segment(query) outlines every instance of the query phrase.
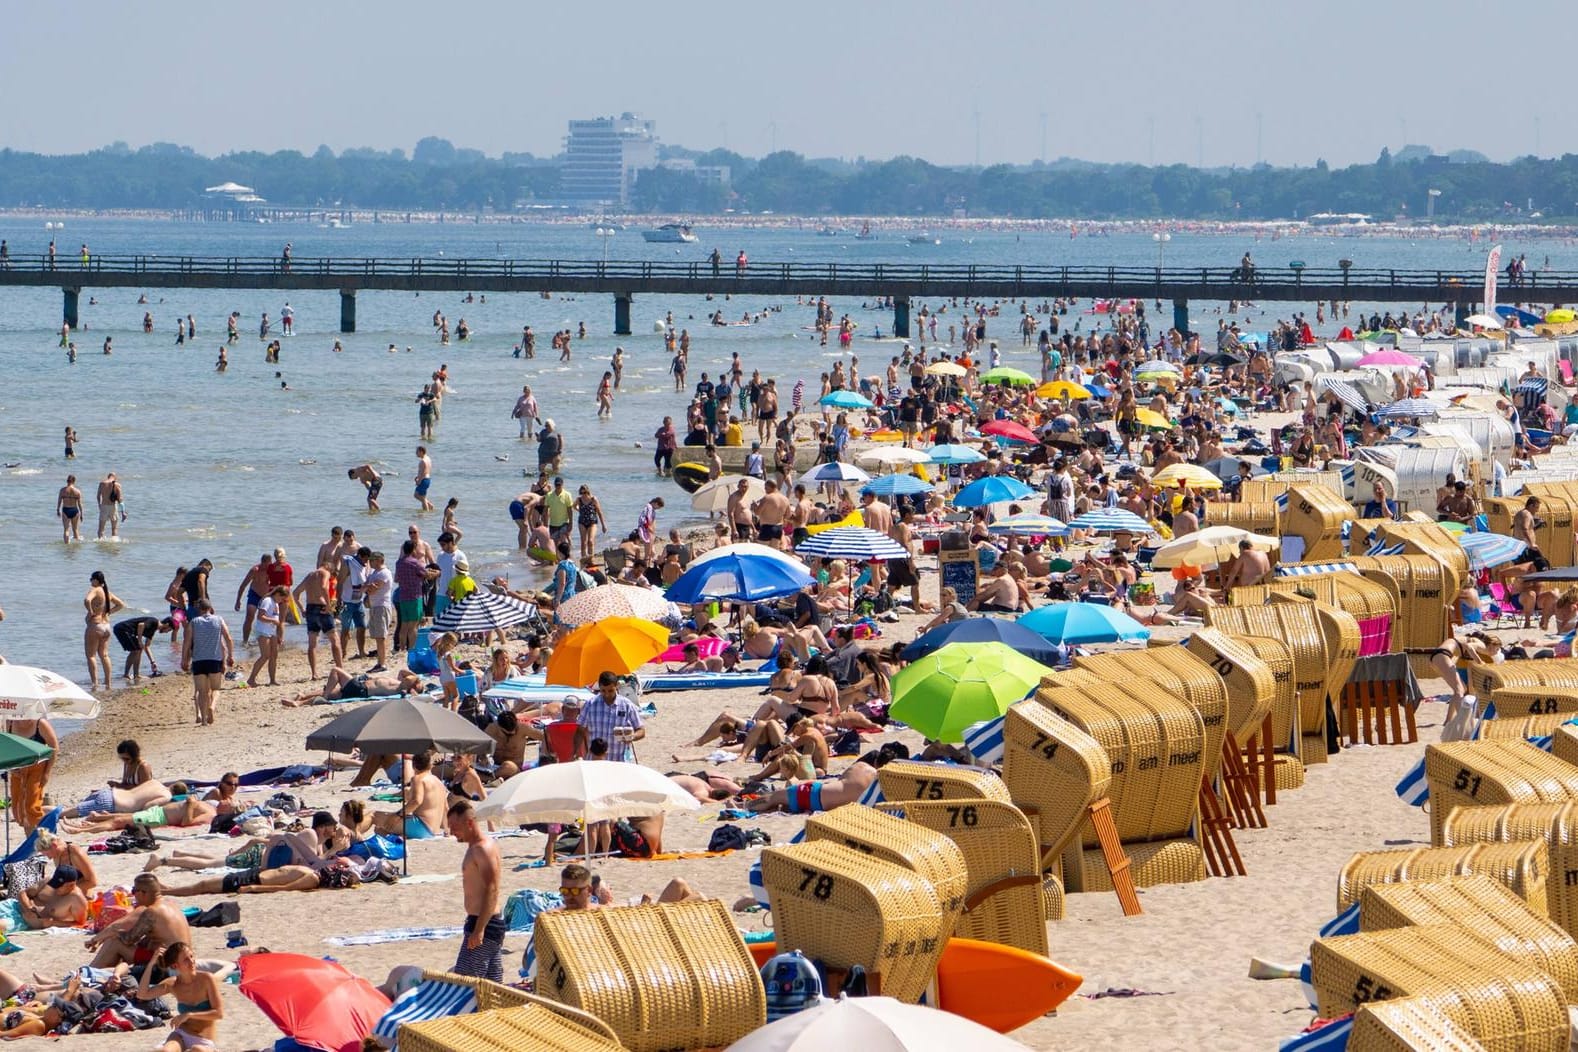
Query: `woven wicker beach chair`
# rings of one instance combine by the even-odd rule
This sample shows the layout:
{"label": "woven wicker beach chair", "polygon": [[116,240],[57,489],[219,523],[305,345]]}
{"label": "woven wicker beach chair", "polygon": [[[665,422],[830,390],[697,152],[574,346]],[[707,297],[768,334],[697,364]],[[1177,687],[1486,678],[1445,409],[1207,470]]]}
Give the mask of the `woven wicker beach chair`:
{"label": "woven wicker beach chair", "polygon": [[1549,872],[1547,883],[1548,909],[1552,920],[1570,934],[1578,935],[1578,802],[1528,803],[1495,806],[1456,807],[1444,822],[1442,836],[1444,845],[1451,847],[1486,843],[1507,844],[1541,840],[1547,845]]}
{"label": "woven wicker beach chair", "polygon": [[1544,841],[1527,840],[1507,843],[1478,843],[1455,847],[1415,848],[1357,853],[1340,870],[1337,893],[1337,908],[1340,913],[1359,899],[1364,889],[1372,885],[1436,879],[1452,876],[1482,875],[1498,881],[1525,902],[1531,911],[1541,916],[1549,916],[1548,889],[1549,853]]}
{"label": "woven wicker beach chair", "polygon": [[969,878],[966,860],[957,845],[943,833],[860,804],[849,804],[807,818],[804,829],[806,842],[828,840],[911,870],[933,886],[943,913],[944,938],[952,935],[960,912],[964,905]]}
{"label": "woven wicker beach chair", "polygon": [[1429,996],[1420,996],[1364,1004],[1355,1012],[1346,1052],[1484,1052],[1484,1047],[1469,1032],[1441,1013]]}
{"label": "woven wicker beach chair", "polygon": [[589,1013],[546,999],[522,993],[520,1006],[498,1008],[401,1026],[398,1038],[400,1052],[615,1052],[624,1048],[611,1028]]}
{"label": "woven wicker beach chair", "polygon": [[1010,793],[1002,779],[991,772],[977,768],[899,760],[884,765],[877,773],[884,797],[890,801],[978,799],[993,799],[1010,802]]}
{"label": "woven wicker beach chair", "polygon": [[1425,751],[1425,768],[1430,791],[1432,843],[1440,845],[1442,824],[1454,807],[1527,802],[1559,802],[1578,798],[1578,768],[1528,742],[1519,740],[1483,740],[1430,744]]}
{"label": "woven wicker beach chair", "polygon": [[1509,686],[1493,689],[1488,697],[1495,708],[1497,720],[1520,716],[1555,715],[1560,714],[1569,716],[1578,714],[1578,688]]}
{"label": "woven wicker beach chair", "polygon": [[1043,859],[1054,859],[1071,838],[1079,834],[1088,810],[1095,801],[1109,795],[1111,760],[1101,744],[1074,724],[1056,715],[1051,709],[1036,703],[1023,703],[1010,708],[1005,718],[1003,780],[1016,805],[1035,811]]}
{"label": "woven wicker beach chair", "polygon": [[1552,736],[1558,728],[1574,718],[1571,714],[1557,713],[1546,715],[1509,715],[1504,717],[1498,712],[1497,718],[1480,721],[1477,741],[1504,741],[1527,740]]}

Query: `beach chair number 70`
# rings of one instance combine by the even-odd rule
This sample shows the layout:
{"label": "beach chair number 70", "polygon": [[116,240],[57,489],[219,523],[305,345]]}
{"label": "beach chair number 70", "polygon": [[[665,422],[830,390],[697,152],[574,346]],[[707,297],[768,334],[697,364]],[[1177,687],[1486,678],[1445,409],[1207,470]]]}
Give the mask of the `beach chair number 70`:
{"label": "beach chair number 70", "polygon": [[802,868],[803,879],[799,886],[799,890],[803,892],[809,889],[816,898],[824,900],[830,899],[833,892],[835,882],[832,876],[818,872],[809,868]]}

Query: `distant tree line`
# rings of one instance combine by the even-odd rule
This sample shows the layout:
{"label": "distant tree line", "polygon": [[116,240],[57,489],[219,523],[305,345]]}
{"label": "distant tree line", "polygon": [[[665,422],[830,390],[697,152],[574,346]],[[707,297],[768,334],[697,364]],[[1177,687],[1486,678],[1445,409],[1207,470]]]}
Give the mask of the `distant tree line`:
{"label": "distant tree line", "polygon": [[[1383,150],[1376,162],[1332,169],[1323,160],[1304,168],[1199,169],[1186,166],[1101,165],[1076,161],[976,169],[939,166],[908,156],[875,163],[812,159],[785,150],[754,160],[722,149],[703,153],[670,147],[664,155],[730,168],[730,184],[710,183],[683,169],[657,168],[639,174],[632,206],[646,212],[710,214],[727,210],[804,215],[949,215],[960,209],[973,216],[1108,219],[1174,218],[1259,220],[1301,218],[1320,212],[1363,212],[1379,218],[1425,215],[1428,190],[1438,190],[1434,214],[1441,220],[1477,221],[1578,216],[1578,155],[1493,163],[1469,157],[1467,164],[1411,146],[1399,160]],[[134,150],[122,143],[78,155],[60,157],[0,149],[0,207],[186,209],[212,205],[203,188],[231,181],[252,187],[272,204],[301,207],[506,212],[559,200],[558,160],[517,153],[494,158],[429,137],[410,153],[364,149],[235,153],[209,159],[188,148],[160,143]]]}

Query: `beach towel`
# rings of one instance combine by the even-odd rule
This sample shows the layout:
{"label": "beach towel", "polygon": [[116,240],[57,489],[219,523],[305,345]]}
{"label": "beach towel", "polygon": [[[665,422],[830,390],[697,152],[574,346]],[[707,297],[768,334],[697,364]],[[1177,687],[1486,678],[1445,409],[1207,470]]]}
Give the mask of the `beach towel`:
{"label": "beach towel", "polygon": [[1280,1052],[1340,1052],[1346,1048],[1353,1028],[1353,1018],[1351,1014],[1329,1022],[1318,1028],[1285,1040],[1279,1046]]}
{"label": "beach towel", "polygon": [[563,907],[563,896],[556,892],[546,892],[533,889],[523,889],[512,894],[506,902],[505,919],[509,931],[526,934],[528,938],[527,947],[523,952],[520,973],[522,977],[530,976],[535,968],[536,958],[533,934],[536,917],[542,913]]}
{"label": "beach towel", "polygon": [[1357,934],[1360,930],[1360,903],[1356,901],[1320,928],[1319,937],[1323,939],[1341,935]]}
{"label": "beach towel", "polygon": [[469,986],[436,979],[428,979],[400,994],[374,1026],[373,1033],[391,1047],[397,1049],[396,1036],[401,1025],[471,1013],[478,1009],[475,991]]}
{"label": "beach towel", "polygon": [[330,945],[341,947],[377,945],[405,941],[440,940],[457,937],[462,934],[462,927],[458,926],[435,926],[386,929],[353,935],[325,937],[324,941]]}

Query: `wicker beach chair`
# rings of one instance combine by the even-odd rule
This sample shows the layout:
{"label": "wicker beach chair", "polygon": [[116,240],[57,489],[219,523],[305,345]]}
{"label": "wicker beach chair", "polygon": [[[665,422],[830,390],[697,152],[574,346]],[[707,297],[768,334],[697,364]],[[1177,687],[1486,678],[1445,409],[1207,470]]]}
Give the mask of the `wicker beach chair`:
{"label": "wicker beach chair", "polygon": [[766,999],[759,973],[724,904],[707,899],[680,903],[544,913],[537,918],[534,937],[538,961],[537,994],[590,1012],[607,1023],[624,1046],[636,1052],[725,1046],[766,1023]]}
{"label": "wicker beach chair", "polygon": [[1544,660],[1514,661],[1491,664],[1471,664],[1467,666],[1469,692],[1479,697],[1494,697],[1496,691],[1511,688],[1533,688],[1578,689],[1578,658],[1553,658]]}
{"label": "wicker beach chair", "polygon": [[1090,805],[1109,794],[1111,760],[1098,741],[1042,704],[1024,703],[1010,708],[1005,718],[1003,780],[1016,806],[1034,810],[1042,859],[1055,859],[1067,842],[1079,833]]}
{"label": "wicker beach chair", "polygon": [[1430,744],[1425,751],[1425,769],[1430,791],[1431,843],[1440,845],[1442,824],[1454,807],[1526,802],[1560,802],[1578,798],[1578,768],[1528,742],[1519,740],[1485,740]]}
{"label": "wicker beach chair", "polygon": [[1369,1002],[1416,996],[1428,997],[1434,1010],[1465,1029],[1489,1050],[1563,1052],[1567,1046],[1567,1012],[1559,984],[1550,976],[1514,956],[1488,948],[1455,924],[1436,924],[1317,940],[1311,948],[1311,984],[1316,992],[1320,1014],[1330,1017],[1350,1012]]}
{"label": "wicker beach chair", "polygon": [[1532,841],[1544,841],[1548,852],[1547,905],[1551,919],[1570,934],[1578,935],[1578,802],[1526,803],[1496,806],[1456,807],[1443,823],[1442,839],[1445,846],[1454,847],[1475,844],[1510,844]]}
{"label": "wicker beach chair", "polygon": [[[1539,517],[1545,524],[1543,528],[1536,526],[1536,536],[1542,553],[1554,566],[1572,566],[1576,560],[1573,533],[1575,512],[1578,508],[1578,488],[1569,483],[1531,483],[1525,485],[1523,491],[1526,496],[1539,496],[1542,502]],[[1496,519],[1491,519],[1493,532],[1510,534],[1510,516],[1507,530],[1496,528]]]}
{"label": "wicker beach chair", "polygon": [[400,1052],[617,1052],[625,1047],[611,1028],[591,1014],[559,1003],[522,992],[519,1006],[499,1008],[403,1025],[398,1037]]}
{"label": "wicker beach chair", "polygon": [[1478,741],[1489,741],[1529,740],[1553,735],[1556,730],[1574,718],[1572,714],[1560,713],[1545,715],[1510,715],[1503,718],[1498,711],[1498,717],[1481,721],[1478,728]]}
{"label": "wicker beach chair", "polygon": [[1457,847],[1413,848],[1357,853],[1343,866],[1338,876],[1337,909],[1341,912],[1358,900],[1365,888],[1374,885],[1480,874],[1498,881],[1519,897],[1536,915],[1549,916],[1548,889],[1549,853],[1543,841],[1528,840],[1508,843],[1475,843]]}
{"label": "wicker beach chair", "polygon": [[1395,646],[1410,651],[1410,665],[1417,675],[1432,676],[1427,653],[1451,632],[1450,608],[1458,590],[1458,583],[1454,573],[1440,561],[1428,555],[1407,554],[1375,557],[1357,556],[1351,560],[1362,577],[1396,593],[1398,615],[1393,634]]}
{"label": "wicker beach chair", "polygon": [[1337,559],[1345,553],[1342,533],[1343,523],[1356,518],[1353,507],[1342,495],[1325,485],[1313,484],[1300,484],[1289,487],[1286,507],[1281,513],[1278,525],[1281,536],[1298,536],[1304,540],[1304,558],[1311,561]]}
{"label": "wicker beach chair", "polygon": [[1440,1012],[1430,998],[1424,996],[1363,1004],[1355,1013],[1346,1052],[1484,1052],[1485,1047],[1466,1030]]}
{"label": "wicker beach chair", "polygon": [[1526,715],[1530,716],[1563,714],[1569,716],[1578,715],[1578,688],[1510,686],[1493,689],[1488,697],[1495,708],[1497,720]]}
{"label": "wicker beach chair", "polygon": [[944,938],[953,934],[955,924],[964,905],[969,879],[965,858],[954,841],[942,833],[860,804],[849,804],[807,818],[804,829],[806,842],[828,840],[911,870],[933,886],[943,912]]}
{"label": "wicker beach chair", "polygon": [[[1294,674],[1293,652],[1281,639],[1264,636],[1234,635],[1235,641],[1252,653],[1271,670],[1275,686],[1270,715],[1263,721],[1257,744],[1262,766],[1262,779],[1267,805],[1276,803],[1276,792],[1301,788],[1305,778],[1304,765],[1298,757],[1298,696]],[[1266,764],[1271,764],[1271,781],[1265,781]],[[1247,755],[1250,744],[1245,742]]]}
{"label": "wicker beach chair", "polygon": [[890,801],[927,800],[989,799],[1011,802],[1010,794],[1002,779],[991,772],[977,768],[902,760],[886,764],[877,773],[884,797]]}
{"label": "wicker beach chair", "polygon": [[1192,655],[1209,666],[1222,681],[1228,702],[1227,727],[1223,740],[1221,781],[1237,824],[1243,828],[1263,828],[1268,823],[1260,802],[1263,787],[1275,788],[1274,760],[1269,749],[1262,749],[1259,743],[1279,690],[1271,667],[1241,642],[1216,629],[1204,628],[1194,631],[1184,646]]}
{"label": "wicker beach chair", "polygon": [[780,949],[799,949],[809,957],[840,969],[860,965],[876,980],[882,994],[912,1003],[919,1001],[932,981],[946,940],[944,914],[932,885],[910,870],[827,840],[764,849],[761,857],[764,886],[769,897]]}

